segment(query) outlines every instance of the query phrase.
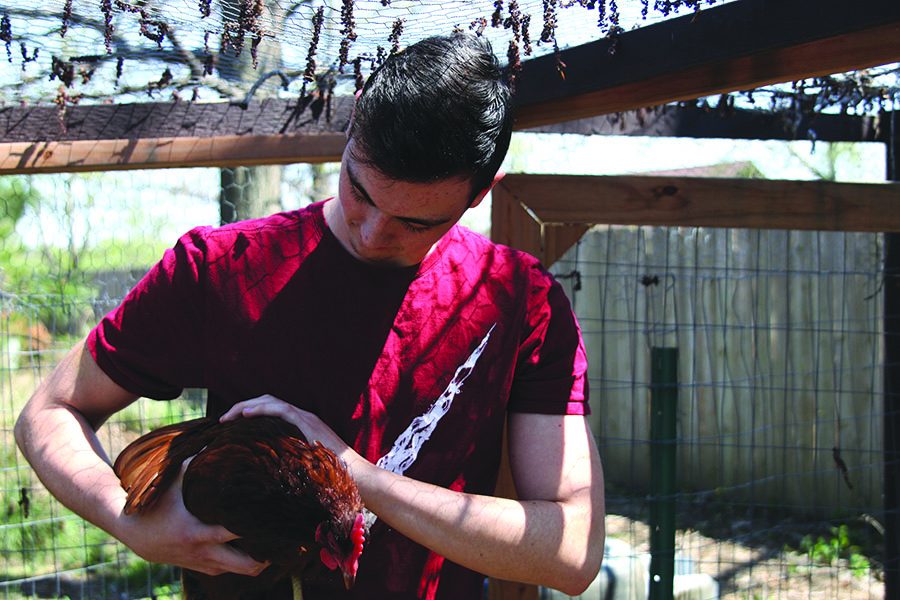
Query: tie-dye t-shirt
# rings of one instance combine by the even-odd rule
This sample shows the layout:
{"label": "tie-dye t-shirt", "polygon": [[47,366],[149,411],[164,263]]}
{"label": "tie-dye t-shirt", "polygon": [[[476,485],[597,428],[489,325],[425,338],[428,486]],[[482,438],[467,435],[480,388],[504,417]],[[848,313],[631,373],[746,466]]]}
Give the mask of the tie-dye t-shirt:
{"label": "tie-dye t-shirt", "polygon": [[[588,414],[586,362],[579,328],[563,290],[533,257],[494,243],[462,227],[453,227],[419,266],[405,268],[376,267],[354,259],[326,227],[321,202],[303,209],[217,228],[201,227],[188,232],[89,335],[88,347],[100,368],[122,387],[138,395],[158,399],[174,399],[185,388],[208,389],[208,413],[217,417],[238,401],[269,393],[317,414],[364,457],[377,463],[415,420],[421,451],[404,465],[407,476],[464,492],[491,495],[496,483],[506,413]],[[347,593],[336,574],[333,589],[307,587],[305,598],[480,598],[483,576],[442,559],[377,520],[360,563],[355,588]]]}

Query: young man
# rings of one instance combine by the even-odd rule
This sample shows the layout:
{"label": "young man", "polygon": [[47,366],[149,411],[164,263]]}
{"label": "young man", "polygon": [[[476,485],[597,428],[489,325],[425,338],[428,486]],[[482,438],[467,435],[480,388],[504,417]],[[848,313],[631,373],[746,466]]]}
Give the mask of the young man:
{"label": "young man", "polygon": [[[353,589],[306,586],[306,598],[480,598],[484,574],[581,593],[599,571],[604,539],[603,481],[599,458],[584,416],[588,413],[586,364],[579,329],[562,290],[532,257],[498,245],[455,225],[466,209],[482,201],[507,150],[511,131],[509,93],[488,43],[472,35],[425,39],[391,58],[370,78],[358,101],[342,163],[337,197],[302,210],[217,228],[198,228],[186,234],[40,386],[21,415],[16,430],[19,445],[49,490],[76,512],[110,532],[144,558],[210,573],[256,574],[264,567],[226,544],[236,537],[222,527],[204,525],[187,513],[176,488],[150,514],[123,516],[124,495],[94,432],[109,416],[140,397],[173,399],[186,387],[208,388],[208,414],[230,419],[273,413],[297,424],[310,439],[320,440],[347,461],[368,507],[376,516]],[[503,428],[508,421],[510,460],[519,500],[492,498],[500,459]]]}

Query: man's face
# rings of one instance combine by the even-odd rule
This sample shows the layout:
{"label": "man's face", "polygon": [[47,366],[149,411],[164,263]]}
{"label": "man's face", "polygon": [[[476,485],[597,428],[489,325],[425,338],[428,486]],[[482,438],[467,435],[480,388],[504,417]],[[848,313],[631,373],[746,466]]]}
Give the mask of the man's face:
{"label": "man's face", "polygon": [[[450,179],[427,183],[413,183],[389,179],[373,168],[355,159],[352,138],[343,154],[337,200],[326,203],[326,218],[330,228],[341,243],[353,256],[364,262],[389,266],[410,266],[420,263],[439,239],[456,223],[468,207],[471,194],[471,182],[463,179]],[[481,200],[481,194],[473,205]]]}

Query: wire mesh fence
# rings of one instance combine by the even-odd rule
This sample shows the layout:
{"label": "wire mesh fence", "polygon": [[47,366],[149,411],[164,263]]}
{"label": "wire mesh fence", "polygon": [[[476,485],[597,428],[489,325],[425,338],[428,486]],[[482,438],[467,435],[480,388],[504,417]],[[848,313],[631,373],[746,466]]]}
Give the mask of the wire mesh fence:
{"label": "wire mesh fence", "polygon": [[[662,500],[675,510],[675,585],[694,592],[693,598],[885,598],[881,579],[882,367],[882,242],[879,235],[667,228],[595,227],[552,268],[566,288],[581,322],[591,365],[593,424],[606,470],[609,539],[605,571],[583,598],[645,598],[650,585],[651,505]],[[246,211],[288,209],[327,195],[335,168],[294,165],[260,181],[260,170],[226,173],[215,169],[0,178],[0,387],[3,519],[0,523],[0,597],[139,598],[178,597],[178,570],[143,562],[108,535],[69,513],[48,495],[15,448],[11,427],[23,403],[71,345],[116,303],[179,234],[194,226],[249,216]],[[678,348],[675,492],[661,499],[652,494],[650,382],[652,348]],[[148,429],[202,414],[204,391],[191,389],[175,402],[138,401],[104,426],[100,437],[111,456]],[[609,578],[615,578],[615,596],[610,595]]]}
{"label": "wire mesh fence", "polygon": [[[608,487],[608,534],[615,542],[609,550],[612,561],[635,562],[630,571],[647,586],[652,533],[662,525],[652,516],[655,503],[669,503],[676,518],[675,556],[676,584],[725,598],[884,598],[879,565],[882,558],[882,471],[881,240],[877,234],[603,226],[594,228],[552,268],[566,285],[581,322],[591,363],[593,424],[603,455]],[[661,497],[653,483],[663,475],[652,459],[655,440],[651,411],[653,350],[677,348],[677,401],[672,417],[676,431],[673,491]]]}
{"label": "wire mesh fence", "polygon": [[[195,226],[249,217],[249,212],[298,207],[328,184],[334,165],[293,165],[260,182],[261,169],[203,169],[117,173],[0,178],[0,453],[0,496],[4,502],[0,527],[0,597],[119,598],[179,597],[179,572],[170,566],[146,564],[106,533],[70,513],[48,494],[15,447],[12,425],[28,397],[74,343],[119,302],[178,235]],[[201,390],[189,390],[173,402],[137,402],[111,419],[99,433],[109,456],[114,457],[129,442],[155,427],[203,415],[205,393]],[[278,203],[258,200],[267,187]]]}

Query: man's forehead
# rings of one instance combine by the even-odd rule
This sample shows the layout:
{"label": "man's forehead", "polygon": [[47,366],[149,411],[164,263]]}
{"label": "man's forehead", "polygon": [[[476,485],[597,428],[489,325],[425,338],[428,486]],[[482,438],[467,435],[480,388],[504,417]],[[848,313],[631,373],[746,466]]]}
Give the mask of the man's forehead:
{"label": "man's forehead", "polygon": [[346,169],[347,173],[354,182],[359,184],[360,178],[369,179],[376,178],[383,181],[381,183],[392,183],[394,180],[380,171],[359,146],[353,143],[351,139],[347,144],[342,162],[342,168]]}
{"label": "man's forehead", "polygon": [[436,178],[428,180],[406,179],[393,177],[380,169],[374,160],[371,160],[364,150],[364,146],[355,142],[351,136],[346,145],[342,159],[342,167],[346,167],[356,181],[362,177],[366,179],[379,179],[381,183],[388,185],[392,183],[403,183],[429,185],[446,183],[457,184],[461,186],[471,186],[471,180],[463,175],[450,175],[445,178]]}
{"label": "man's forehead", "polygon": [[[348,157],[344,164],[345,171],[350,184],[364,201],[399,220],[414,224],[436,227],[446,224],[459,218],[459,204],[466,202],[467,183],[463,180],[445,180],[429,183],[414,183],[391,179],[364,162],[358,162]],[[399,196],[395,196],[388,191],[395,186],[399,186]],[[417,196],[419,200],[410,204],[409,200]],[[415,190],[413,194],[409,194],[411,185]],[[359,178],[360,172],[368,177]],[[422,197],[428,202],[421,202]]]}

